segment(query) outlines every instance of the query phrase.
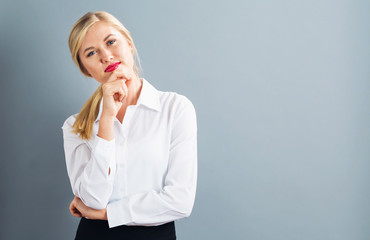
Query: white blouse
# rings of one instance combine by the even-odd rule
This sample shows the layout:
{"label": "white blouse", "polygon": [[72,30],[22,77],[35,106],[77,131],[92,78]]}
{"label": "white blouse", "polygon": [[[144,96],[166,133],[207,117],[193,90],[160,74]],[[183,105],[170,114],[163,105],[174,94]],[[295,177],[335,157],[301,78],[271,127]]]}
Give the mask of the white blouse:
{"label": "white blouse", "polygon": [[121,225],[132,225],[155,226],[189,216],[192,210],[195,198],[197,177],[197,127],[195,110],[193,105],[186,97],[173,92],[162,92],[157,90],[146,80],[142,78],[143,85],[137,104],[128,106],[122,124],[116,118],[114,122],[114,140],[108,141],[97,136],[100,116],[102,111],[103,102],[101,100],[99,114],[95,122],[93,135],[90,140],[83,140],[71,131],[77,114],[70,116],[62,125],[65,155],[68,174],[74,195],[78,196],[87,206],[97,209],[107,208],[108,223],[110,228]]}

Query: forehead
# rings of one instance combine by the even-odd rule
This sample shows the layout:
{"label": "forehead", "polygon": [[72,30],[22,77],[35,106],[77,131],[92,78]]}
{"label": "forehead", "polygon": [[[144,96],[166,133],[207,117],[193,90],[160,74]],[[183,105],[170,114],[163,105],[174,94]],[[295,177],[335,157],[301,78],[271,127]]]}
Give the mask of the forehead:
{"label": "forehead", "polygon": [[116,28],[109,24],[104,22],[97,22],[87,31],[82,41],[81,48],[82,49],[96,45],[98,43],[102,42],[108,35],[112,34],[124,37],[123,36],[120,31],[119,32]]}

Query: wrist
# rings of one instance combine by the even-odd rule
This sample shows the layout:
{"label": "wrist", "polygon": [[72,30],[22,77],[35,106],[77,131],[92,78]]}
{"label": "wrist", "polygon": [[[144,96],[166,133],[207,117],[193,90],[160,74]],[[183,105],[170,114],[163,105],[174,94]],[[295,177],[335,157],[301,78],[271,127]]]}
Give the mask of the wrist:
{"label": "wrist", "polygon": [[98,137],[102,138],[108,141],[111,141],[114,137],[113,126],[115,117],[104,116],[102,115],[99,121],[99,124]]}
{"label": "wrist", "polygon": [[114,122],[115,116],[110,115],[106,114],[103,112],[99,120],[101,123],[101,121],[109,123],[109,122],[113,123]]}

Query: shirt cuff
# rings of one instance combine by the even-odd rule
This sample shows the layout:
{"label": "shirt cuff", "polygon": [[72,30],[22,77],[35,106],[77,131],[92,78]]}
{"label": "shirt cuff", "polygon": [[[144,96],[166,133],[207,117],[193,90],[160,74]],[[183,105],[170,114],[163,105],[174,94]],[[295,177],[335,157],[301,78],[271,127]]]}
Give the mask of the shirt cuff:
{"label": "shirt cuff", "polygon": [[112,151],[115,145],[115,138],[109,141],[99,137],[96,135],[92,143],[92,150],[97,156],[101,157],[105,155],[107,151]]}
{"label": "shirt cuff", "polygon": [[[110,173],[109,178],[113,178],[115,174],[116,168],[115,147],[115,138],[109,141],[99,137],[96,135],[92,143],[92,154],[94,158],[100,161],[102,160],[109,164],[110,169],[111,169]],[[100,162],[102,163],[98,165],[104,166],[103,162]]]}
{"label": "shirt cuff", "polygon": [[128,198],[124,198],[124,199],[110,203],[107,206],[107,216],[108,220],[109,228],[118,227],[116,226],[124,225],[133,221],[129,209],[129,200]]}

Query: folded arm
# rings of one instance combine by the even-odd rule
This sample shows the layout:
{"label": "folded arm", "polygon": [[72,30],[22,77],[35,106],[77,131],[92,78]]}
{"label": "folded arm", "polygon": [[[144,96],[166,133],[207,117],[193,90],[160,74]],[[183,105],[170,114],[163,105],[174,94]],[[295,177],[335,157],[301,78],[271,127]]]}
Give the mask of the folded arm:
{"label": "folded arm", "polygon": [[90,142],[80,139],[76,134],[72,133],[72,127],[74,120],[74,116],[72,116],[67,119],[62,128],[63,130],[64,146],[67,169],[68,174],[72,188],[73,194],[81,199],[86,206],[96,209],[105,209],[113,190],[113,186],[116,167],[115,150],[115,139],[108,141],[97,136],[93,136]]}
{"label": "folded arm", "polygon": [[195,198],[197,175],[197,133],[196,114],[193,106],[189,100],[185,99],[182,106],[176,112],[171,128],[171,142],[169,151],[168,168],[167,175],[165,176],[164,187],[159,191],[151,191],[131,195],[118,201],[109,203],[107,207],[107,215],[110,228],[121,225],[144,225],[148,226],[157,225],[189,216],[192,210]]}

